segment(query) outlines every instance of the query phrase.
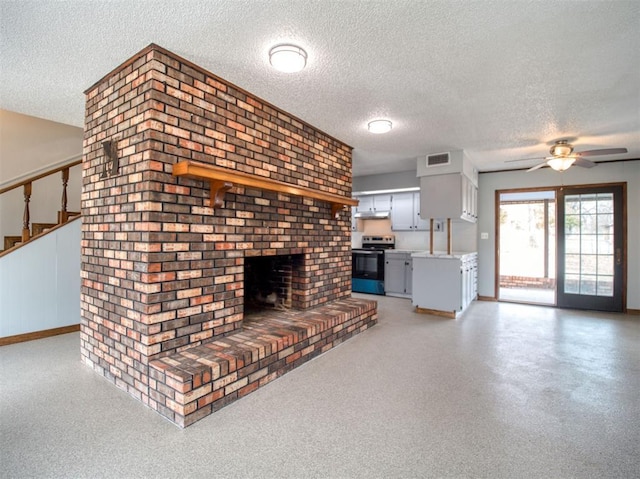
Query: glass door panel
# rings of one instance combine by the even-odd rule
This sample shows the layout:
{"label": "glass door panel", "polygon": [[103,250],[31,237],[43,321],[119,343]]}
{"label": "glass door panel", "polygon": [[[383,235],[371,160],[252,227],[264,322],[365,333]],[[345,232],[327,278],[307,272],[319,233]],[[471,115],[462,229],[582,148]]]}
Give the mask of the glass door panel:
{"label": "glass door panel", "polygon": [[621,311],[623,306],[622,295],[623,264],[621,259],[623,246],[622,187],[617,186],[589,188],[566,188],[559,192],[558,201],[559,236],[558,240],[558,281],[557,306],[610,311]]}

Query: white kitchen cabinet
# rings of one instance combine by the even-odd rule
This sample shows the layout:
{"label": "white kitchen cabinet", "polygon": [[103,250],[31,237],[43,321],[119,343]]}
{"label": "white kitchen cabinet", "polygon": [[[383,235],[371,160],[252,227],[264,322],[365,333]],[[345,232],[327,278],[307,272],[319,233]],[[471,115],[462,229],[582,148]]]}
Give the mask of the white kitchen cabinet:
{"label": "white kitchen cabinet", "polygon": [[422,218],[455,219],[460,219],[471,222],[477,222],[477,187],[467,176],[461,173],[447,174],[421,177],[421,207],[420,211]]}
{"label": "white kitchen cabinet", "polygon": [[391,228],[395,231],[427,231],[429,228],[429,221],[421,218],[420,213],[420,192],[406,192],[404,193],[396,193],[392,194],[391,203]]}
{"label": "white kitchen cabinet", "polygon": [[463,204],[462,219],[472,222],[477,222],[477,198],[478,190],[475,184],[467,177],[463,173],[462,178],[462,185]]}
{"label": "white kitchen cabinet", "polygon": [[372,212],[389,211],[391,208],[391,194],[382,194],[380,195],[368,195],[358,196],[359,204],[357,207],[357,212]]}
{"label": "white kitchen cabinet", "polygon": [[390,250],[385,250],[385,295],[392,296],[410,298],[412,291],[412,263],[411,252],[405,252]]}
{"label": "white kitchen cabinet", "polygon": [[412,257],[413,263],[413,279],[412,304],[418,308],[442,313],[448,316],[453,317],[465,310],[470,303],[477,298],[477,254],[473,253],[448,255],[444,254],[414,253]]}
{"label": "white kitchen cabinet", "polygon": [[[430,227],[430,223],[429,219],[423,219],[420,213],[421,209],[421,203],[420,196],[421,196],[419,192],[414,193],[413,199],[414,215],[415,224],[414,230],[421,231],[427,231]],[[437,224],[439,225],[434,225],[435,231],[442,231],[442,224]]]}

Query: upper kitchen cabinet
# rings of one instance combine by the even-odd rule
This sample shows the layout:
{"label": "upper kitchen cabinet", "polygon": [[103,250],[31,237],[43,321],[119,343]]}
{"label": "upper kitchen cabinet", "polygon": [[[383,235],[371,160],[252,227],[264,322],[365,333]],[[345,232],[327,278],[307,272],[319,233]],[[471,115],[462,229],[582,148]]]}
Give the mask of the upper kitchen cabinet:
{"label": "upper kitchen cabinet", "polygon": [[391,203],[391,228],[395,231],[425,231],[429,229],[429,221],[421,218],[420,192],[405,192],[403,193],[396,193],[392,194]]}
{"label": "upper kitchen cabinet", "polygon": [[422,218],[453,219],[460,219],[471,222],[477,222],[477,187],[463,174],[448,174],[444,175],[421,177],[421,214]]}
{"label": "upper kitchen cabinet", "polygon": [[356,212],[356,218],[363,218],[388,217],[391,207],[391,194],[379,194],[375,195],[366,195],[358,196],[359,203]]}
{"label": "upper kitchen cabinet", "polygon": [[434,218],[441,219],[460,219],[471,222],[477,222],[477,189],[478,173],[471,163],[461,151],[457,151],[435,155],[428,155],[424,160],[418,162],[418,175],[420,179],[421,192],[420,211],[422,219]]}

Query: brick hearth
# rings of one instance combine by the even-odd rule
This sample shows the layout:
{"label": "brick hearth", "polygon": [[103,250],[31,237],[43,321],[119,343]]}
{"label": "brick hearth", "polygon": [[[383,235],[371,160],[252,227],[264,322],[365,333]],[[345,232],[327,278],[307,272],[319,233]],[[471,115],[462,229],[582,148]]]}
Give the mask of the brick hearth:
{"label": "brick hearth", "polygon": [[151,362],[150,371],[153,386],[150,394],[158,404],[167,405],[157,408],[160,413],[182,427],[186,426],[255,390],[376,323],[377,316],[369,301],[350,298],[306,311],[266,311],[254,315],[243,323],[243,331]]}
{"label": "brick hearth", "polygon": [[[172,176],[174,165],[188,159],[335,197],[351,198],[351,148],[291,115],[160,47],[152,44],[88,89],[83,163],[82,232],[81,354],[84,362],[118,386],[179,425],[186,426],[375,323],[376,302],[351,299],[351,234],[349,213],[333,217],[331,204],[321,199],[237,186],[224,195],[222,207],[212,208],[209,181]],[[297,259],[293,293],[295,310],[263,312],[244,321],[244,266],[246,257],[294,255]],[[106,140],[115,142],[118,162],[108,163]]]}

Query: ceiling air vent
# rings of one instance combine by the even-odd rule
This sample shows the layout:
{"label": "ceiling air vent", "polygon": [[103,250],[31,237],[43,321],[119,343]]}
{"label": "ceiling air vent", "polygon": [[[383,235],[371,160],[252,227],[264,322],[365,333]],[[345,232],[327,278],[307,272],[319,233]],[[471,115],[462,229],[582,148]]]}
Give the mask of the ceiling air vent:
{"label": "ceiling air vent", "polygon": [[449,153],[442,153],[440,154],[428,155],[426,161],[426,166],[429,167],[446,165],[450,165],[450,160]]}

